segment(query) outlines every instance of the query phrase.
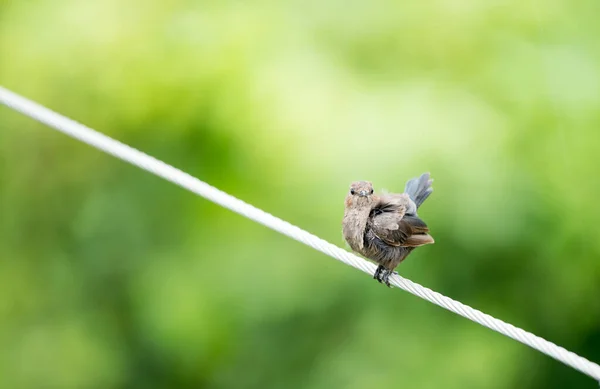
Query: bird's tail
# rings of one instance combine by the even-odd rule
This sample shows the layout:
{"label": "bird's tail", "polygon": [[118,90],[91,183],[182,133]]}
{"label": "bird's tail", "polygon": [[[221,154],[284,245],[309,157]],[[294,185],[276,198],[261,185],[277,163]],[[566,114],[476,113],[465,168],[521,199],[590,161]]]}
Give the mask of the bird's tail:
{"label": "bird's tail", "polygon": [[431,186],[433,181],[430,177],[430,173],[423,173],[420,177],[411,179],[407,182],[405,187],[405,191],[415,203],[418,208],[429,196],[433,192],[433,188]]}

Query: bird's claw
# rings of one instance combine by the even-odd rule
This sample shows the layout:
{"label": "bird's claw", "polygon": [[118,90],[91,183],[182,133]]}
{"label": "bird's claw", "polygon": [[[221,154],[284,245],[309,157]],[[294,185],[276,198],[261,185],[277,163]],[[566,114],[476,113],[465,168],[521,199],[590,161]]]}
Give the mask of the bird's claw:
{"label": "bird's claw", "polygon": [[380,281],[380,278],[381,270],[384,268],[380,265],[379,265],[376,270],[373,276],[373,278],[379,281]]}
{"label": "bird's claw", "polygon": [[373,278],[377,280],[380,283],[384,283],[389,287],[391,287],[389,280],[389,276],[393,273],[398,274],[397,272],[392,272],[380,265],[379,265],[374,274]]}

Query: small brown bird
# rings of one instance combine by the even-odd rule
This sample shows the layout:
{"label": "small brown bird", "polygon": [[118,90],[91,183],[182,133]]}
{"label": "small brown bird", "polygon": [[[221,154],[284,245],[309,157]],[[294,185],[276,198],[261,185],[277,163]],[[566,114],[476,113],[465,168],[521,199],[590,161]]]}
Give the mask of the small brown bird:
{"label": "small brown bird", "polygon": [[414,178],[408,181],[403,194],[386,194],[379,196],[375,195],[370,181],[358,181],[351,184],[349,192],[345,200],[345,211],[343,221],[343,236],[353,250],[367,258],[379,264],[373,278],[389,286],[389,277],[397,266],[417,247],[434,243],[434,239],[429,235],[429,227],[417,216],[417,210],[433,191],[432,180],[429,173],[424,173],[418,178]]}

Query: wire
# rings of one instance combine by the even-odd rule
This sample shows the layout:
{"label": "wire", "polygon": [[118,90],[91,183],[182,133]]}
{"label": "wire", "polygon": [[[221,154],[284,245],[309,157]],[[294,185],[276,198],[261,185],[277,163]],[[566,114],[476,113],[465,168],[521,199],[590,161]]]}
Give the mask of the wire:
{"label": "wire", "polygon": [[[287,236],[303,243],[367,274],[373,275],[376,267],[371,263],[312,234],[240,200],[178,169],[70,119],[52,111],[32,101],[18,95],[0,86],[0,102],[7,106],[52,128],[167,180],[220,205]],[[422,286],[394,273],[390,278],[391,284],[435,304],[529,346],[583,373],[600,381],[600,366],[578,355],[542,338]]]}

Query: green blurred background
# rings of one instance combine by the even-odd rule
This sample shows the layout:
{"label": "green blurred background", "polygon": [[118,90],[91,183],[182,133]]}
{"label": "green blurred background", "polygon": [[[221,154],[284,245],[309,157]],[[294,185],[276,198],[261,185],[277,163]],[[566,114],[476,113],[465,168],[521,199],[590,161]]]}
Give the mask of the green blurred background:
{"label": "green blurred background", "polygon": [[[0,84],[148,153],[238,197],[345,248],[341,233],[343,201],[351,180],[370,179],[378,190],[402,191],[406,180],[428,170],[433,174],[435,191],[419,212],[431,228],[437,244],[416,250],[398,269],[403,276],[530,331],[600,363],[600,243],[596,231],[600,220],[598,168],[600,164],[600,4],[596,1],[522,1],[430,0],[419,2],[387,1],[166,1],[0,0]],[[595,388],[598,383],[545,355],[404,292],[383,287],[364,274],[162,180],[56,132],[4,107],[0,107],[0,388]]]}

